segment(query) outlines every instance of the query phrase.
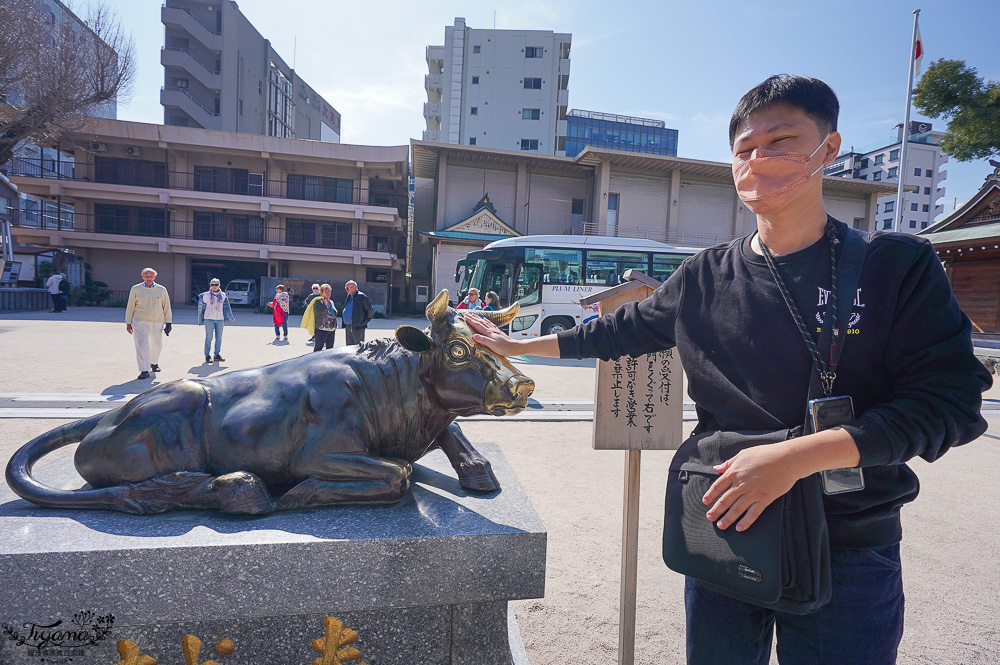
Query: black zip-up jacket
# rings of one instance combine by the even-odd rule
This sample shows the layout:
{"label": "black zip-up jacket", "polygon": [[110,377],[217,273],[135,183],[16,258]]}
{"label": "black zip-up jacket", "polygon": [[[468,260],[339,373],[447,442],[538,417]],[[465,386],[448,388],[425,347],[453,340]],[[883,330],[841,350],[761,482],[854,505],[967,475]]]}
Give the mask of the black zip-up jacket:
{"label": "black zip-up jacket", "polygon": [[[970,322],[955,300],[948,279],[929,242],[911,235],[886,233],[872,236],[851,314],[839,313],[844,344],[832,395],[851,395],[857,418],[844,426],[858,446],[866,487],[860,491],[824,497],[832,548],[868,548],[894,544],[901,539],[899,509],[918,494],[918,478],[904,463],[916,455],[933,462],[953,446],[969,442],[985,432],[986,424],[980,414],[982,392],[990,387],[993,379],[973,354]],[[628,304],[604,317],[558,334],[561,357],[615,359],[627,354],[634,356],[676,346],[689,381],[688,392],[697,405],[697,432],[777,429],[802,425],[813,361],[763,258],[750,250],[750,236],[702,251],[689,259],[645,301]],[[829,240],[825,237],[810,247],[775,259],[781,275],[816,341],[822,324],[831,277]],[[836,221],[842,240],[847,227]]]}

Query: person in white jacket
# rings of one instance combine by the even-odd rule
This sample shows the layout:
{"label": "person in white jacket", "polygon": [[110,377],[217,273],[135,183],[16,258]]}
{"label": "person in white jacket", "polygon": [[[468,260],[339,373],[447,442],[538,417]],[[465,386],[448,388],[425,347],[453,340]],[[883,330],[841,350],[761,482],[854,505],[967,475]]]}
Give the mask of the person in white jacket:
{"label": "person in white jacket", "polygon": [[142,282],[132,287],[128,297],[125,320],[128,333],[133,335],[137,361],[140,373],[137,378],[141,380],[149,378],[151,372],[159,372],[158,360],[162,349],[162,334],[170,335],[172,315],[169,296],[165,287],[154,282],[158,272],[148,266],[141,271]]}
{"label": "person in white jacket", "polygon": [[62,298],[59,286],[64,277],[61,273],[54,273],[46,280],[45,285],[48,290],[53,303],[53,308],[49,313],[57,313],[61,312],[65,309],[62,305]]}

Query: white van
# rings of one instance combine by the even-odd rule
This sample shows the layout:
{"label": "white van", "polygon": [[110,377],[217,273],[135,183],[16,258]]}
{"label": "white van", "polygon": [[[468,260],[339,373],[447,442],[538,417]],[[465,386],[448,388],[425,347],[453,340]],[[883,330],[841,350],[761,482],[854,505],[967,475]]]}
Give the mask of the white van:
{"label": "white van", "polygon": [[258,303],[258,291],[254,280],[238,279],[240,280],[232,280],[225,286],[225,291],[232,305],[247,305],[256,307]]}

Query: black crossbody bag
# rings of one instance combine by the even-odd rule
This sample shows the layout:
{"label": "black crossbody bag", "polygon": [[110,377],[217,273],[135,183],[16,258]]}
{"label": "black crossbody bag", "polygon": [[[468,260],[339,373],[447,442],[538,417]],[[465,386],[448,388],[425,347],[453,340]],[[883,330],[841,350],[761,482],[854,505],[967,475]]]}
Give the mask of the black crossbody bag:
{"label": "black crossbody bag", "polygon": [[[670,569],[695,579],[714,591],[755,605],[793,614],[809,614],[824,605],[831,597],[830,552],[820,473],[796,481],[790,491],[770,504],[747,530],[739,532],[733,527],[721,531],[705,516],[710,508],[701,499],[720,474],[713,469],[746,448],[788,440],[803,433],[801,427],[768,431],[707,432],[690,437],[678,449],[669,468],[666,496],[662,556]],[[830,365],[823,364],[793,305],[789,305],[814,358],[809,398],[824,390],[829,393],[842,347],[836,321],[838,311],[850,315],[868,244],[868,235],[848,228],[840,260],[835,267],[827,317],[820,339],[820,348],[830,347]],[[776,274],[779,287],[788,300],[783,284]],[[830,221],[827,228],[836,233],[837,225]]]}

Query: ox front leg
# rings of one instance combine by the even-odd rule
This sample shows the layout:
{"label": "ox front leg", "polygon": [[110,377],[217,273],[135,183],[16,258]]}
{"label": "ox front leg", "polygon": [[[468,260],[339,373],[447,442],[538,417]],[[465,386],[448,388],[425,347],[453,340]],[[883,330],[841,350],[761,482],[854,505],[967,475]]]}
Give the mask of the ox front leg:
{"label": "ox front leg", "polygon": [[451,423],[437,438],[435,442],[445,453],[457,473],[461,486],[469,490],[482,491],[494,491],[500,488],[494,475],[489,461],[479,453],[475,449],[456,423]]}
{"label": "ox front leg", "polygon": [[296,476],[307,478],[282,495],[276,504],[279,510],[297,509],[329,505],[366,504],[385,504],[397,502],[405,496],[409,486],[409,477],[412,469],[409,464],[361,453],[342,453],[300,458],[293,460],[292,468]]}

